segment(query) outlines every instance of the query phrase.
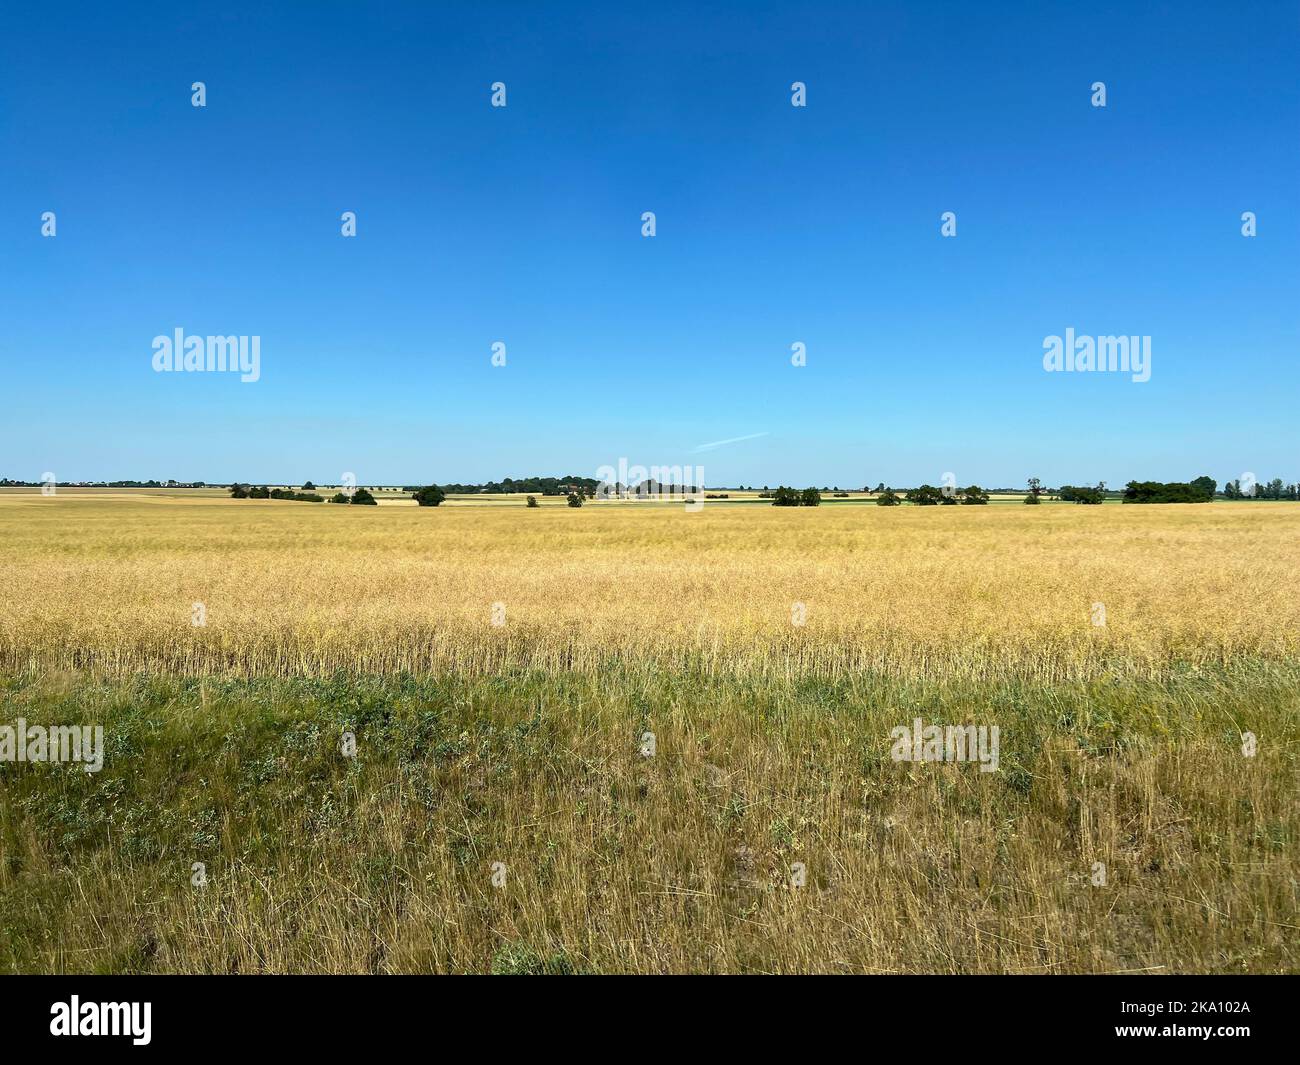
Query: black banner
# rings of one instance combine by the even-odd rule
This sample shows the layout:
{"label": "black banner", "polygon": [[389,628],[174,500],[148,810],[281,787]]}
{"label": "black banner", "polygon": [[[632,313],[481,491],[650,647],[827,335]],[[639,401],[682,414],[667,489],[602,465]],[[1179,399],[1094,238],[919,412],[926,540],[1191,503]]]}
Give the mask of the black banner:
{"label": "black banner", "polygon": [[[628,988],[585,981],[579,1017],[559,989],[540,990],[536,982],[484,982],[433,977],[12,977],[4,980],[4,1050],[95,1052],[111,1044],[130,1053],[264,1049],[340,1051],[404,1046],[413,1039],[482,1041],[485,1049],[524,1042],[553,1044],[607,1035],[623,1039],[699,1029],[700,989],[641,983],[630,1000]],[[918,1040],[918,1047],[951,1040],[972,1050],[1009,1045],[1092,1050],[1129,1045],[1223,1055],[1248,1049],[1278,1053],[1295,1041],[1295,977],[893,977],[848,978],[827,998],[827,984],[751,982],[728,993],[742,995],[747,1018],[770,997],[787,1018],[780,1026],[792,1052],[809,1051],[836,1034]],[[723,1008],[713,1027],[719,1040],[769,1043],[773,1033]]]}

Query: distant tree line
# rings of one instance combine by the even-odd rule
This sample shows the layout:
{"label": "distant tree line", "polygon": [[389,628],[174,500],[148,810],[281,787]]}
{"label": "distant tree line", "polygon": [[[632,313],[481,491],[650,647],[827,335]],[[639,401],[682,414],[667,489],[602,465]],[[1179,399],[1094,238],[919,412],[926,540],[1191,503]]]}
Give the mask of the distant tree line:
{"label": "distant tree line", "polygon": [[[488,482],[481,484],[460,484],[450,483],[440,486],[445,495],[482,494],[507,494],[528,493],[549,496],[568,496],[576,487],[590,498],[602,481],[589,477],[568,476],[564,477],[532,477],[520,479],[506,478],[498,482]],[[405,486],[402,490],[413,494],[422,490],[421,486]]]}
{"label": "distant tree line", "polygon": [[989,500],[989,493],[976,484],[963,488],[949,488],[941,489],[928,484],[924,484],[916,488],[908,490],[904,497],[907,501],[920,506],[943,505],[986,505]]}
{"label": "distant tree line", "polygon": [[1256,499],[1297,501],[1300,497],[1300,484],[1286,484],[1278,477],[1266,483],[1242,486],[1239,481],[1229,481],[1224,486],[1222,496],[1227,499]]}
{"label": "distant tree line", "polygon": [[238,499],[270,499],[319,503],[324,501],[324,497],[314,492],[300,491],[278,488],[271,489],[266,486],[260,486],[237,483],[230,486],[230,497]]}
{"label": "distant tree line", "polygon": [[1087,505],[1100,505],[1106,497],[1106,491],[1104,482],[1100,482],[1096,487],[1086,487],[1063,485],[1057,490],[1058,497],[1061,501]]}
{"label": "distant tree line", "polygon": [[[316,503],[326,502],[324,496],[313,491],[300,491],[239,483],[235,483],[229,487],[230,497],[237,499],[267,499]],[[378,505],[372,494],[366,488],[356,488],[351,495],[339,491],[328,502],[336,504],[367,505]],[[304,487],[314,488],[310,480]]]}
{"label": "distant tree line", "polygon": [[[105,488],[205,488],[210,486],[204,482],[180,482],[173,480],[150,480],[146,481],[132,480],[120,480],[118,481],[83,481],[79,482],[59,481],[53,482],[56,487]],[[0,482],[0,487],[40,487],[51,482],[31,481],[3,478]]]}
{"label": "distant tree line", "polygon": [[1217,482],[1207,476],[1201,476],[1190,482],[1171,482],[1167,483],[1150,481],[1141,482],[1129,481],[1121,500],[1125,503],[1206,503],[1213,500],[1217,487]]}
{"label": "distant tree line", "polygon": [[821,494],[814,486],[801,490],[780,485],[774,492],[766,493],[772,500],[772,505],[784,507],[796,507],[801,506],[812,507],[819,506],[821,502]]}

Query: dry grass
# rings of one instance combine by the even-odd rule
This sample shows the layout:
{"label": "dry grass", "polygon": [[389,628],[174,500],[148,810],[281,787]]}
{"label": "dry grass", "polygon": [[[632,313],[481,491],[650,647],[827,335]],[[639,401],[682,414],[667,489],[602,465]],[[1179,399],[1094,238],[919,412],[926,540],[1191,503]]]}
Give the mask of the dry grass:
{"label": "dry grass", "polygon": [[[355,508],[253,501],[54,497],[0,496],[0,666],[7,668],[90,668],[121,676],[141,670],[251,676],[448,671],[477,676],[518,669],[596,672],[616,663],[746,677],[815,675],[834,678],[866,671],[900,677],[1028,677],[1046,682],[1087,678],[1102,671],[1154,677],[1174,664],[1229,664],[1241,656],[1287,662],[1300,650],[1300,599],[1293,591],[1300,509],[1285,503],[1172,507],[819,508],[707,507],[698,515],[660,507],[589,507],[578,510]],[[190,625],[195,601],[207,606],[206,628]],[[1089,611],[1103,602],[1108,624],[1094,628]],[[806,605],[807,625],[791,624],[794,603]],[[504,604],[505,626],[491,626],[492,604]]]}
{"label": "dry grass", "polygon": [[[533,676],[471,680],[92,684],[10,686],[5,702],[28,719],[104,721],[111,747],[103,773],[93,778],[74,767],[29,766],[0,776],[0,971],[359,972],[475,971],[716,972],[1278,972],[1297,968],[1297,673],[1258,672],[1216,685],[1205,677],[1042,690],[1010,685],[707,685],[694,680]],[[935,721],[994,721],[1003,729],[1001,770],[984,775],[971,765],[906,765],[889,760],[889,729],[916,714]],[[1259,731],[1260,753],[1246,760],[1238,748],[1243,723]],[[339,756],[342,731],[356,732],[357,761]],[[644,730],[658,738],[653,758],[637,752]],[[191,887],[192,863],[205,863],[207,887]],[[793,863],[805,864],[806,886],[788,885]],[[505,886],[492,886],[492,863],[507,866]],[[1105,863],[1106,884],[1091,883],[1094,862]]]}

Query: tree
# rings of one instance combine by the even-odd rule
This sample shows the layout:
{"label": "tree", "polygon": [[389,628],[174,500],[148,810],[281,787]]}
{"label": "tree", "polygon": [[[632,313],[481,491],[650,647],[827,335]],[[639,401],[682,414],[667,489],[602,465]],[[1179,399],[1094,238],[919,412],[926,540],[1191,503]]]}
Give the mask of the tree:
{"label": "tree", "polygon": [[1059,497],[1062,502],[1072,502],[1078,504],[1098,505],[1104,502],[1105,494],[1104,482],[1100,482],[1097,487],[1093,488],[1064,485],[1059,489]]}
{"label": "tree", "polygon": [[344,493],[340,491],[335,494],[330,500],[331,503],[338,504],[346,504],[350,503],[349,497]]}
{"label": "tree", "polygon": [[567,498],[567,503],[570,508],[578,508],[582,506],[584,502],[583,497],[579,494],[574,492],[570,492]]}
{"label": "tree", "polygon": [[270,493],[266,486],[254,486],[249,489],[248,497],[254,499],[270,499]]}
{"label": "tree", "polygon": [[353,494],[351,501],[352,505],[377,505],[377,502],[371,493],[366,488],[357,488]]}
{"label": "tree", "polygon": [[412,498],[416,501],[418,506],[423,507],[427,506],[435,507],[441,504],[446,498],[446,492],[435,484],[422,487],[412,494]]}
{"label": "tree", "polygon": [[905,496],[907,500],[915,505],[924,506],[938,505],[943,497],[943,493],[937,488],[928,484],[924,484],[919,487],[908,491]]}
{"label": "tree", "polygon": [[1205,496],[1200,489],[1189,483],[1175,482],[1166,483],[1129,481],[1126,487],[1122,502],[1142,504],[1191,503],[1202,503],[1210,501],[1210,497]]}
{"label": "tree", "polygon": [[889,488],[882,487],[876,501],[877,505],[884,506],[895,506],[900,505],[900,501],[897,495]]}
{"label": "tree", "polygon": [[809,487],[803,491],[800,502],[802,506],[811,507],[819,506],[821,502],[821,495],[815,487]]}
{"label": "tree", "polygon": [[1217,482],[1208,476],[1200,476],[1190,482],[1192,486],[1196,488],[1208,499],[1213,499],[1217,489]]}
{"label": "tree", "polygon": [[241,499],[248,498],[249,492],[249,486],[237,483],[230,486],[230,494],[232,498]]}
{"label": "tree", "polygon": [[306,492],[310,492],[315,491],[316,487],[312,481],[308,480],[302,486],[302,491]]}
{"label": "tree", "polygon": [[1030,495],[1032,495],[1035,503],[1041,502],[1038,497],[1042,494],[1041,480],[1036,477],[1030,477],[1027,482]]}
{"label": "tree", "polygon": [[526,506],[529,508],[537,508],[539,505],[534,495],[528,495],[526,499]]}
{"label": "tree", "polygon": [[796,507],[801,505],[801,494],[795,489],[783,486],[779,486],[772,495],[773,505],[780,507]]}
{"label": "tree", "polygon": [[989,494],[977,485],[972,485],[964,489],[961,493],[962,498],[960,502],[964,505],[987,505],[989,501]]}

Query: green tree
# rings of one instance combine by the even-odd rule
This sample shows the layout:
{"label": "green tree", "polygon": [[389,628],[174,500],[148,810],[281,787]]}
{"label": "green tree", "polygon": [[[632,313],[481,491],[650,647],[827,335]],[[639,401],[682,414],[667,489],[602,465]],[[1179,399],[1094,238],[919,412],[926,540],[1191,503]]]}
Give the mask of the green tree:
{"label": "green tree", "polygon": [[1059,497],[1061,501],[1079,504],[1098,505],[1104,502],[1105,494],[1104,482],[1100,482],[1095,488],[1064,485],[1059,489]]}
{"label": "green tree", "polygon": [[446,492],[435,484],[422,487],[412,494],[412,498],[416,501],[418,506],[423,507],[427,506],[434,507],[438,506],[446,499]]}
{"label": "green tree", "polygon": [[987,505],[989,501],[989,494],[977,485],[971,485],[963,490],[960,494],[962,496],[961,503],[964,505]]}
{"label": "green tree", "polygon": [[570,508],[578,508],[582,506],[584,502],[583,497],[579,494],[574,492],[570,492],[567,498],[567,503]]}
{"label": "green tree", "polygon": [[913,505],[926,506],[938,505],[944,496],[938,488],[924,483],[920,487],[909,490],[904,497]]}
{"label": "green tree", "polygon": [[809,487],[802,492],[800,500],[800,505],[807,507],[812,507],[819,506],[821,502],[821,493],[814,487]]}
{"label": "green tree", "polygon": [[377,502],[371,493],[366,488],[357,488],[353,494],[351,500],[352,505],[377,505]]}
{"label": "green tree", "polygon": [[529,508],[537,508],[539,505],[534,495],[528,495],[526,499],[526,506]]}
{"label": "green tree", "polygon": [[890,489],[886,487],[881,489],[880,493],[876,501],[877,505],[884,506],[895,506],[900,505],[900,501],[897,495]]}

